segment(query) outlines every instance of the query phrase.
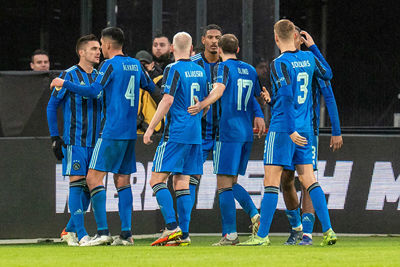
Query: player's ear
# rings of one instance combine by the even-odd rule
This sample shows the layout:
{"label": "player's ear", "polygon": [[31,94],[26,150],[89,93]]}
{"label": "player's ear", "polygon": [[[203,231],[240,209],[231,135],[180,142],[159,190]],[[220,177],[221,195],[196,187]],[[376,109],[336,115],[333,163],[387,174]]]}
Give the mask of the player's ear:
{"label": "player's ear", "polygon": [[191,45],[190,52],[190,56],[192,54],[193,50],[193,45]]}
{"label": "player's ear", "polygon": [[32,70],[34,69],[34,65],[31,61],[30,66]]}
{"label": "player's ear", "polygon": [[171,44],[170,48],[170,52],[173,53],[174,51],[174,44]]}
{"label": "player's ear", "polygon": [[239,45],[236,52],[237,55],[239,53],[240,49]]}
{"label": "player's ear", "polygon": [[201,39],[202,44],[204,45],[205,43],[205,36],[202,36]]}

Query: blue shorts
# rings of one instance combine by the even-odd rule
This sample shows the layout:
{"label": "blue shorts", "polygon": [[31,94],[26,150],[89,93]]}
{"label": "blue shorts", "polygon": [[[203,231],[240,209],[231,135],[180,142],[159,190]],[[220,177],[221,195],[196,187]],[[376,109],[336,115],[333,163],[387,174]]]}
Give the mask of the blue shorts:
{"label": "blue shorts", "polygon": [[152,172],[165,172],[177,174],[190,175],[200,175],[203,173],[202,154],[202,144],[184,144],[167,141],[162,140],[159,144],[156,151],[153,161]]}
{"label": "blue shorts", "polygon": [[313,165],[317,162],[316,160],[317,156],[316,152],[317,146],[315,146],[316,140],[314,140],[314,136],[315,137],[313,133],[306,133],[302,132],[304,133],[299,133],[299,134],[307,139],[308,144],[302,147],[302,146],[295,145],[295,151],[292,159],[292,163],[290,167],[285,167],[286,170],[295,170],[295,165],[299,165],[312,164],[314,168],[317,166]]}
{"label": "blue shorts", "polygon": [[90,164],[89,168],[105,172],[111,172],[117,174],[125,174],[127,175],[136,172],[135,146],[136,140],[123,140],[105,139],[99,138],[96,143],[93,154]]}
{"label": "blue shorts", "polygon": [[237,176],[238,174],[243,175],[245,174],[252,147],[252,142],[242,142],[238,143],[232,142],[226,142],[216,141],[215,144],[213,153],[214,173],[224,175],[232,175]]}
{"label": "blue shorts", "polygon": [[264,153],[264,165],[274,165],[279,166],[288,167],[292,165],[292,160],[295,148],[295,145],[291,139],[288,133],[281,132],[277,132],[269,131],[267,135],[265,140]]}
{"label": "blue shorts", "polygon": [[215,141],[216,140],[211,140],[203,139],[202,142],[202,158],[203,164],[207,159],[210,152],[211,150],[212,152],[214,147]]}
{"label": "blue shorts", "polygon": [[86,176],[88,171],[90,161],[93,151],[93,147],[84,147],[71,145],[67,145],[67,148],[62,147],[62,149],[64,156],[62,160],[62,170],[63,176]]}
{"label": "blue shorts", "polygon": [[312,155],[313,167],[314,171],[318,170],[318,147],[319,139],[317,135],[313,135],[312,140]]}

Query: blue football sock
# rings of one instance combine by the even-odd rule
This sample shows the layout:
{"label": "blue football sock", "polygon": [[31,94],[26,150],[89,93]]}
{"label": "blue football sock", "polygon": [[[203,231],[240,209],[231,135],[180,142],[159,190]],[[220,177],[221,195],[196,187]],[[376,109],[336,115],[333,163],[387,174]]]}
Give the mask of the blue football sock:
{"label": "blue football sock", "polygon": [[292,228],[295,228],[300,226],[301,224],[301,220],[300,211],[298,207],[297,209],[293,210],[286,210],[285,212]]}
{"label": "blue football sock", "polygon": [[317,182],[313,184],[306,190],[309,192],[312,202],[314,208],[319,220],[320,220],[322,227],[322,231],[325,232],[331,228],[331,224],[326,202],[325,195],[321,187],[319,186],[318,182]]}
{"label": "blue football sock", "polygon": [[222,220],[222,231],[223,235],[237,232],[236,227],[236,210],[234,198],[233,194],[232,189],[231,187],[227,188],[224,188],[218,189],[219,199],[219,203]]}
{"label": "blue football sock", "polygon": [[131,188],[131,184],[124,186],[117,189],[119,201],[118,204],[120,220],[121,220],[121,231],[131,231],[131,220],[132,218],[133,200]]}
{"label": "blue football sock", "polygon": [[194,207],[196,200],[196,190],[199,183],[199,181],[196,177],[192,176],[190,176],[190,182],[189,186],[191,199],[192,199],[192,207]]}
{"label": "blue football sock", "polygon": [[257,235],[260,237],[265,238],[269,233],[270,228],[275,211],[277,206],[278,200],[278,198],[279,188],[274,186],[266,186],[264,190],[264,194],[261,205],[261,211],[260,224],[259,229]]}
{"label": "blue football sock", "polygon": [[171,230],[175,228],[177,227],[175,212],[173,205],[173,200],[171,195],[166,184],[167,183],[159,183],[155,185],[152,188],[154,192],[162,214],[164,218],[167,228],[167,229]]}
{"label": "blue football sock", "polygon": [[190,217],[191,219],[192,202],[191,193],[189,189],[186,189],[182,190],[176,190],[175,192],[176,196],[177,208],[178,217],[179,221],[179,225],[183,233],[188,233],[189,231]]}
{"label": "blue football sock", "polygon": [[315,218],[314,214],[310,213],[303,213],[302,217],[302,221],[303,229],[304,234],[312,234],[315,220]]}
{"label": "blue football sock", "polygon": [[93,211],[97,226],[98,234],[101,235],[108,235],[109,233],[107,222],[106,213],[106,191],[104,186],[96,186],[91,192],[91,198]]}
{"label": "blue football sock", "polygon": [[249,194],[240,184],[236,183],[232,185],[232,189],[233,193],[235,199],[238,201],[241,206],[250,217],[251,218],[257,214],[258,214],[258,211],[251,198]]}
{"label": "blue football sock", "polygon": [[68,232],[76,232],[72,218],[72,216],[71,216],[65,228],[65,231]]}
{"label": "blue football sock", "polygon": [[84,216],[83,218],[84,213],[82,205],[81,196],[83,189],[82,180],[75,181],[70,183],[69,194],[69,206],[71,217],[71,219],[73,223],[75,232],[76,232],[79,240],[86,235],[87,235],[87,233],[84,226]]}

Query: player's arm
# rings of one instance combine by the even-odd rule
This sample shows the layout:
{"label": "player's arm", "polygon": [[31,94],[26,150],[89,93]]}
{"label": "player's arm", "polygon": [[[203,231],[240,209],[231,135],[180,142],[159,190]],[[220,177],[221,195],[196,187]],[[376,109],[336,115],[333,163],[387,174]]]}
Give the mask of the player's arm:
{"label": "player's arm", "polygon": [[201,110],[210,105],[214,103],[219,99],[221,98],[226,88],[229,78],[229,70],[227,66],[225,65],[218,64],[217,69],[217,74],[215,82],[213,84],[213,88],[210,93],[203,101],[199,102],[195,99],[195,105],[193,105],[188,108],[188,112],[192,115],[194,115],[198,114]]}
{"label": "player's arm", "polygon": [[342,147],[343,143],[343,139],[341,135],[341,130],[339,116],[337,106],[333,92],[332,88],[329,82],[325,82],[325,86],[321,87],[321,92],[325,100],[325,102],[328,112],[332,126],[332,134],[330,142],[330,147],[331,147],[333,151],[339,150]]}
{"label": "player's arm", "polygon": [[[261,135],[264,133],[266,125],[265,127],[264,115],[262,111],[261,107],[255,96],[252,96],[250,101],[252,101],[253,112],[254,116],[254,126],[258,131],[258,137],[261,138]],[[260,91],[261,86],[257,76],[256,77],[256,81],[254,91],[257,96],[260,97]]]}
{"label": "player's arm", "polygon": [[168,94],[164,94],[164,95],[157,108],[156,112],[153,117],[143,137],[143,142],[146,144],[151,144],[152,142],[151,137],[154,132],[155,128],[168,112],[170,108],[173,103],[174,98],[172,95]]}
{"label": "player's arm", "polygon": [[[47,120],[50,134],[52,143],[52,149],[55,156],[59,161],[64,157],[62,151],[62,146],[65,146],[64,142],[60,136],[58,129],[57,114],[57,110],[64,98],[66,89],[64,88],[58,92],[54,89],[51,96],[47,106]],[[67,72],[63,72],[59,77],[65,78]]]}
{"label": "player's arm", "polygon": [[316,45],[312,37],[309,33],[305,31],[301,31],[300,34],[301,34],[301,38],[303,42],[309,49],[324,67],[326,69],[332,72],[332,71],[328,63]]}

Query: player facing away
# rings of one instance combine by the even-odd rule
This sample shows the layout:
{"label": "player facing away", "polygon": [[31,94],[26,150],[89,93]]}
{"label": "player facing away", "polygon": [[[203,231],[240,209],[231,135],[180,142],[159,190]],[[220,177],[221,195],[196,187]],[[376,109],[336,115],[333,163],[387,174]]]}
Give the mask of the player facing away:
{"label": "player facing away", "polygon": [[[87,179],[87,183],[90,190],[92,205],[97,226],[97,235],[86,245],[93,246],[105,244],[120,245],[133,245],[131,229],[132,203],[132,195],[130,181],[130,174],[136,172],[135,147],[136,137],[136,122],[139,88],[153,92],[154,84],[142,68],[138,60],[123,55],[122,49],[124,41],[124,35],[122,29],[115,27],[109,27],[102,30],[101,37],[101,50],[106,59],[101,65],[96,81],[89,86],[80,86],[64,80],[57,78],[52,81],[51,86],[64,87],[71,92],[77,93],[83,96],[95,97],[102,92],[104,100],[102,128],[91,159]],[[102,181],[107,171],[114,173],[114,182],[118,192],[119,201],[118,205],[121,222],[121,235],[114,240],[110,237],[106,216],[106,192]]]}
{"label": "player facing away", "polygon": [[[173,39],[172,49],[176,62],[168,65],[164,71],[163,86],[164,95],[150,124],[143,138],[146,145],[152,143],[151,137],[157,124],[166,116],[166,121],[162,138],[155,153],[150,184],[156,196],[161,211],[165,221],[166,227],[161,236],[150,245],[159,245],[176,246],[187,245],[191,243],[189,236],[189,227],[191,211],[193,206],[189,188],[190,175],[202,175],[201,122],[202,113],[192,116],[187,112],[188,107],[194,104],[194,99],[203,100],[207,93],[207,82],[206,75],[203,69],[188,58],[193,48],[191,36],[185,32],[178,32]],[[175,191],[179,223],[178,227],[172,197],[166,183],[169,173],[173,173],[173,187]]]}
{"label": "player facing away", "polygon": [[295,46],[294,41],[298,36],[294,24],[290,21],[285,19],[277,22],[274,26],[275,41],[282,54],[271,63],[272,99],[272,116],[269,131],[266,139],[264,151],[264,165],[265,175],[264,184],[265,188],[261,208],[261,223],[257,235],[253,236],[247,241],[240,244],[245,246],[270,245],[268,235],[277,204],[281,176],[284,166],[290,166],[294,164],[299,175],[300,181],[309,193],[314,207],[321,222],[324,234],[323,245],[331,245],[336,243],[337,238],[332,229],[324,193],[316,180],[313,172],[311,139],[312,135],[312,109],[311,82],[314,74],[326,80],[331,79],[332,75],[330,67],[324,67],[316,57],[310,52],[298,51]]}
{"label": "player facing away", "polygon": [[[302,215],[300,217],[299,202],[294,183],[294,165],[289,169],[284,169],[281,180],[281,187],[286,206],[286,213],[292,228],[288,239],[284,244],[291,245],[296,245],[298,240],[303,239],[298,245],[312,245],[312,234],[315,218],[313,206],[310,196],[303,186],[302,189]],[[317,170],[318,148],[319,122],[320,100],[321,93],[324,98],[331,122],[332,126],[332,134],[330,142],[330,146],[333,151],[340,149],[343,144],[341,133],[339,117],[335,99],[330,82],[322,80],[314,75],[312,83],[313,115],[313,134],[312,141],[313,163],[314,172]],[[299,27],[295,27],[299,37],[295,39],[295,43],[296,49],[300,50],[301,46],[304,43],[314,55],[322,63],[326,62],[311,36],[306,31],[301,31]]]}
{"label": "player facing away", "polygon": [[[212,89],[212,85],[216,77],[217,63],[219,62],[218,41],[222,35],[222,29],[218,25],[210,24],[203,29],[202,42],[205,48],[204,52],[195,55],[191,57],[191,60],[201,66],[206,72],[208,84],[208,94]],[[211,105],[206,115],[202,117],[202,155],[203,165],[209,154],[214,149],[216,129],[218,128],[219,122],[219,118],[220,100]],[[250,217],[252,224],[252,231],[254,235],[257,232],[259,224],[259,214],[248,192],[238,183],[236,178],[233,184],[232,189],[235,198]],[[265,128],[264,117],[260,106],[257,102],[256,98],[251,98],[250,101],[253,101],[254,115],[255,115],[254,122],[255,125],[260,125],[260,134],[264,132]],[[196,188],[200,181],[201,175],[194,175],[190,177],[190,189],[192,200],[194,206],[196,199]]]}
{"label": "player facing away", "polygon": [[[216,81],[213,89],[206,99],[192,106],[187,110],[192,114],[196,114],[204,108],[220,99],[221,111],[218,127],[216,131],[216,141],[213,153],[214,165],[214,171],[217,175],[217,182],[220,208],[222,220],[222,239],[213,245],[219,246],[232,245],[236,245],[239,241],[236,228],[236,209],[232,187],[239,174],[244,175],[246,170],[253,140],[253,128],[252,124],[254,104],[258,104],[250,99],[260,95],[260,85],[257,74],[254,68],[250,65],[241,61],[237,60],[236,55],[239,49],[238,44],[238,39],[232,34],[224,34],[218,42],[219,52],[223,62],[218,63]],[[266,126],[263,124],[255,126],[259,129]]]}
{"label": "player facing away", "polygon": [[[63,176],[69,176],[70,181],[68,205],[70,210],[71,217],[66,227],[63,231],[61,235],[62,240],[67,242],[71,246],[78,246],[88,242],[90,239],[84,227],[84,215],[90,203],[90,195],[86,183],[86,177],[94,147],[100,131],[102,96],[92,99],[67,91],[65,87],[59,91],[53,90],[52,94],[47,107],[47,116],[49,129],[52,141],[52,147],[57,159],[62,161]],[[60,77],[73,83],[78,84],[92,84],[96,78],[98,71],[94,69],[94,65],[99,63],[100,55],[100,44],[96,36],[92,34],[80,37],[77,41],[76,49],[79,59],[79,63],[61,73]],[[59,135],[57,121],[57,108],[62,107],[64,121],[63,140]],[[78,240],[76,240],[75,233],[77,233]]]}

